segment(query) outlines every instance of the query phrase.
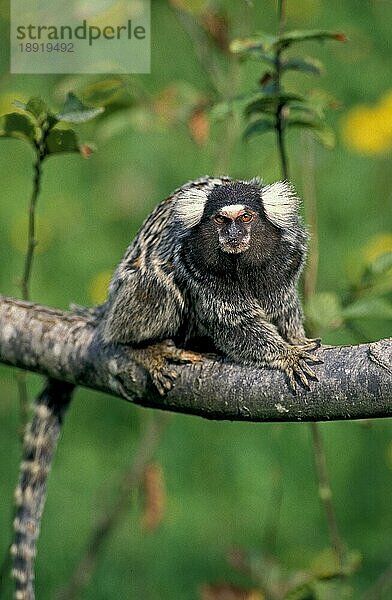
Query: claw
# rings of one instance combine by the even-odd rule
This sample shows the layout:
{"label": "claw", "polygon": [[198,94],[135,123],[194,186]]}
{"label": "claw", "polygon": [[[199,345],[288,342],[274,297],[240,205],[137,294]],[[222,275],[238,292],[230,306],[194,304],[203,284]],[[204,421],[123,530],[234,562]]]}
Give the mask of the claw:
{"label": "claw", "polygon": [[307,363],[303,361],[301,364],[301,368],[304,372],[307,375],[313,379],[317,380],[318,382],[318,378],[316,374],[313,370]]}
{"label": "claw", "polygon": [[287,355],[282,359],[280,368],[285,372],[288,378],[291,389],[295,394],[301,385],[308,390],[310,389],[310,380],[319,381],[315,372],[308,363],[308,361],[317,364],[324,361],[312,352],[320,346],[320,340],[316,340],[311,340],[301,345],[291,345],[287,350]]}
{"label": "claw", "polygon": [[165,393],[171,389],[176,378],[177,374],[175,371],[162,367],[160,371],[150,372],[151,377],[160,395],[165,395]]}
{"label": "claw", "polygon": [[315,363],[319,363],[319,364],[324,362],[321,358],[314,354],[312,354],[308,352],[305,352],[301,355],[303,359],[309,360]]}
{"label": "claw", "polygon": [[306,345],[310,345],[314,346],[314,349],[320,348],[321,344],[321,338],[314,338],[312,339],[307,339]]}
{"label": "claw", "polygon": [[294,376],[294,371],[291,369],[287,369],[286,372],[286,374],[288,378],[290,386],[294,394],[296,394],[297,389],[297,385]]}
{"label": "claw", "polygon": [[300,380],[303,385],[308,389],[310,389],[309,381],[308,380],[302,367],[298,365],[294,367],[294,371],[297,376]]}
{"label": "claw", "polygon": [[178,374],[172,367],[170,363],[194,363],[199,362],[204,358],[201,354],[176,347],[173,341],[169,340],[164,341],[142,349],[132,349],[133,358],[148,371],[154,384],[160,395],[165,395],[173,386]]}
{"label": "claw", "polygon": [[302,345],[296,346],[301,350],[306,352],[310,351],[311,352],[320,348],[320,343],[312,341],[311,343],[307,343]]}

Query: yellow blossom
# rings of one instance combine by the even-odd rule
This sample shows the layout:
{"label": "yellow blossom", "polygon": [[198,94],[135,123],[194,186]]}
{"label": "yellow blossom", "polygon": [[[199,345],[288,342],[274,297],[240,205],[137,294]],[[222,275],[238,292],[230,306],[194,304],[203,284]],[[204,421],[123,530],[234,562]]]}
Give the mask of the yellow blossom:
{"label": "yellow blossom", "polygon": [[375,154],[381,154],[392,149],[392,91],[389,91],[380,98],[379,102],[372,106],[366,105],[358,105],[352,108],[346,115],[342,124],[342,133],[345,143],[351,148],[359,153],[372,155]]}
{"label": "yellow blossom", "polygon": [[371,264],[379,257],[385,254],[392,252],[392,234],[388,233],[383,233],[375,236],[368,242],[363,250],[363,256],[367,264]]}

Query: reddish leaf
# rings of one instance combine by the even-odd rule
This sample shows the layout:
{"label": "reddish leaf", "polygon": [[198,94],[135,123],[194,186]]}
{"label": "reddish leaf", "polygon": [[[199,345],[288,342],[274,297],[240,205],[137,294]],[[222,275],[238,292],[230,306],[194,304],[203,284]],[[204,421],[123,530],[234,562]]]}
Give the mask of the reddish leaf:
{"label": "reddish leaf", "polygon": [[166,493],[163,469],[158,463],[152,463],[145,468],[143,479],[144,503],[144,512],[142,518],[142,527],[149,530],[154,530],[160,525],[163,520],[166,509]]}
{"label": "reddish leaf", "polygon": [[90,158],[95,149],[92,145],[86,143],[81,145],[80,146],[79,151],[83,158],[88,159]]}
{"label": "reddish leaf", "polygon": [[222,49],[225,53],[229,53],[229,48],[228,25],[228,20],[224,14],[211,10],[209,10],[201,15],[201,22],[204,28],[208,33],[218,48]]}
{"label": "reddish leaf", "polygon": [[196,108],[192,114],[189,120],[188,125],[191,135],[193,139],[197,144],[202,145],[208,140],[209,132],[209,123],[205,111],[200,108]]}

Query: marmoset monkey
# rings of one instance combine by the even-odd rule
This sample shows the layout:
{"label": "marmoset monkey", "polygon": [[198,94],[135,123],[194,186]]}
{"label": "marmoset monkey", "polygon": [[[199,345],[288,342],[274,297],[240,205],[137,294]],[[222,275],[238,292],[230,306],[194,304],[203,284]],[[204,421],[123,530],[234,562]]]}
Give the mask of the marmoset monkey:
{"label": "marmoset monkey", "polygon": [[[297,378],[308,389],[309,378],[318,379],[307,361],[321,362],[312,352],[320,343],[306,339],[303,326],[303,317],[296,286],[304,261],[307,236],[298,216],[298,198],[290,184],[282,181],[264,186],[258,178],[247,181],[237,181],[227,177],[205,177],[185,184],[159,205],[146,220],[114,273],[103,319],[103,340],[108,342],[136,345],[150,345],[169,338],[182,348],[189,348],[197,340],[209,340],[211,349],[241,364],[275,368],[285,372],[294,391]],[[191,355],[162,344],[140,350],[140,361],[149,371],[160,393],[171,387],[171,373],[164,359]]]}
{"label": "marmoset monkey", "polygon": [[[78,308],[78,312],[86,313],[96,320],[98,333],[104,343],[129,344],[133,349],[133,355],[149,372],[160,394],[171,388],[175,374],[170,368],[170,359],[191,361],[201,357],[189,349],[196,347],[215,351],[240,364],[274,368],[285,372],[294,391],[298,381],[309,388],[309,378],[318,379],[307,361],[322,362],[311,352],[318,347],[318,342],[306,339],[303,327],[303,318],[296,287],[304,260],[307,236],[298,216],[298,198],[287,181],[264,186],[260,180],[236,181],[226,177],[217,178],[207,177],[186,184],[161,203],[146,220],[114,274],[107,303],[92,310]],[[61,427],[64,412],[70,401],[74,385],[50,379],[36,403],[35,415],[25,437],[25,455],[16,492],[17,510],[14,523],[15,539],[11,549],[17,600],[33,600],[34,559],[39,526],[45,500],[47,481]]]}

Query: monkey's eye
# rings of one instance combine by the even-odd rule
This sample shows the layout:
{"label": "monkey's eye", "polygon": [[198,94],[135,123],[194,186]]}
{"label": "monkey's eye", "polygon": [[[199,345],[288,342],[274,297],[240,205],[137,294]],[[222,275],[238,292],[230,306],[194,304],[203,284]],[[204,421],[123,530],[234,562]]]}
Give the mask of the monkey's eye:
{"label": "monkey's eye", "polygon": [[247,223],[251,222],[254,218],[254,216],[250,213],[243,213],[240,217],[240,218],[243,222]]}
{"label": "monkey's eye", "polygon": [[214,221],[219,224],[223,224],[225,221],[225,217],[219,214],[215,214],[217,215],[214,215]]}

